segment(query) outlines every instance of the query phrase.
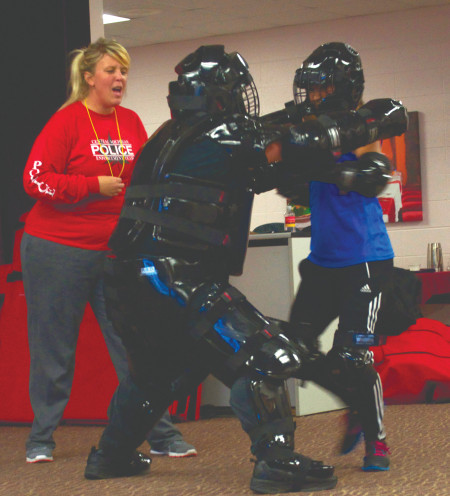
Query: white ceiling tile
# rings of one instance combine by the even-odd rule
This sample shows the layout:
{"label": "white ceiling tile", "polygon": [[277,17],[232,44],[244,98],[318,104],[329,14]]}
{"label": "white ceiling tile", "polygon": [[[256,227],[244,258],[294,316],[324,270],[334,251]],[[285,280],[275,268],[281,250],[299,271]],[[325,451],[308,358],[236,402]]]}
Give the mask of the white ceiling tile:
{"label": "white ceiling tile", "polygon": [[450,4],[450,0],[234,0],[173,0],[169,3],[165,0],[103,0],[104,13],[132,18],[129,22],[105,25],[105,36],[114,38],[127,47],[134,47],[175,41],[190,40],[212,36],[246,32],[277,27],[295,25],[349,17]]}

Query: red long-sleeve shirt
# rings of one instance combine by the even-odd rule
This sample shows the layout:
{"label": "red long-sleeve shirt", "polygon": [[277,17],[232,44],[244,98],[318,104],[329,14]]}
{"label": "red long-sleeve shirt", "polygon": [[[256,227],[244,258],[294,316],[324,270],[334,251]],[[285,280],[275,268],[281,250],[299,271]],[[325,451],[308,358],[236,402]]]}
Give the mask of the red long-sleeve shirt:
{"label": "red long-sleeve shirt", "polygon": [[115,113],[104,115],[89,111],[100,145],[93,130],[86,108],[82,102],[75,102],[54,114],[37,138],[33,146],[24,171],[23,179],[25,191],[37,201],[27,217],[25,230],[28,234],[66,245],[93,250],[108,250],[107,243],[116,223],[123,203],[124,193],[112,198],[100,195],[98,176],[109,176],[111,172],[104,154],[108,157],[114,176],[119,176],[125,156],[125,166],[121,176],[126,187],[130,181],[135,155],[148,137],[141,120],[135,112],[120,106],[116,107],[121,140],[117,129]]}

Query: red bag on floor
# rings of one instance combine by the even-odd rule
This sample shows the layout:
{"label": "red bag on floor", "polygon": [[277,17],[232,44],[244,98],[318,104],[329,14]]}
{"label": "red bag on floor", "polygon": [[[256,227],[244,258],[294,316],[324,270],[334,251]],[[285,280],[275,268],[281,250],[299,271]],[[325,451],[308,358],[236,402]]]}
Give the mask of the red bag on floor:
{"label": "red bag on floor", "polygon": [[374,352],[375,367],[381,378],[383,386],[385,403],[390,404],[425,403],[450,401],[450,327],[438,321],[421,317],[417,322],[400,335],[387,337],[385,344],[370,348]]}

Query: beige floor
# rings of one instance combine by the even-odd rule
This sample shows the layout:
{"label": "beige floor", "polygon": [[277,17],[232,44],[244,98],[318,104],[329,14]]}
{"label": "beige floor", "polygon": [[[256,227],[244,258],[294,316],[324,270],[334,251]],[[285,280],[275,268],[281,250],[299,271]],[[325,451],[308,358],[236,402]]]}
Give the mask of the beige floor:
{"label": "beige floor", "polygon": [[[179,424],[187,440],[194,443],[199,452],[198,457],[178,460],[154,457],[150,473],[140,477],[99,481],[86,481],[83,476],[85,461],[91,445],[97,443],[102,427],[62,426],[56,432],[55,462],[47,464],[26,464],[24,445],[29,427],[0,427],[0,495],[17,496],[205,496],[244,496],[253,494],[249,487],[252,466],[248,440],[236,418],[217,418]],[[360,468],[363,452],[362,445],[349,455],[339,456],[336,451],[342,431],[342,411],[325,413],[296,418],[297,424],[296,441],[298,450],[309,456],[324,460],[335,465],[339,481],[335,489],[311,494],[337,496],[450,496],[450,404],[435,405],[394,405],[386,407],[386,423],[389,443],[392,449],[392,467],[390,471],[379,473],[364,473]]]}

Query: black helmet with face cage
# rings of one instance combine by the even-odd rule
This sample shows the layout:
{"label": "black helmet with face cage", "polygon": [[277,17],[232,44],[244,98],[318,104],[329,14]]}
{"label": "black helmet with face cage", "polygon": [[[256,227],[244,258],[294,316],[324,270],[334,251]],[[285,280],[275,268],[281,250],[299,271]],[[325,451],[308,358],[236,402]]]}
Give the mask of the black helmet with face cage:
{"label": "black helmet with face cage", "polygon": [[213,113],[239,113],[254,117],[259,116],[259,100],[257,90],[245,60],[238,52],[226,53],[223,45],[207,45],[200,47],[194,52],[185,57],[174,69],[178,75],[178,80],[169,83],[169,91],[168,102],[173,115],[177,116],[186,111],[191,111]]}
{"label": "black helmet with face cage", "polygon": [[[358,52],[348,44],[340,42],[329,42],[321,45],[307,58],[296,72],[293,85],[294,99],[297,104],[310,105],[314,113],[318,113],[341,110],[356,109],[361,99],[364,88],[364,78],[360,56]],[[317,105],[310,101],[310,92],[314,89],[321,89],[331,91]]]}

